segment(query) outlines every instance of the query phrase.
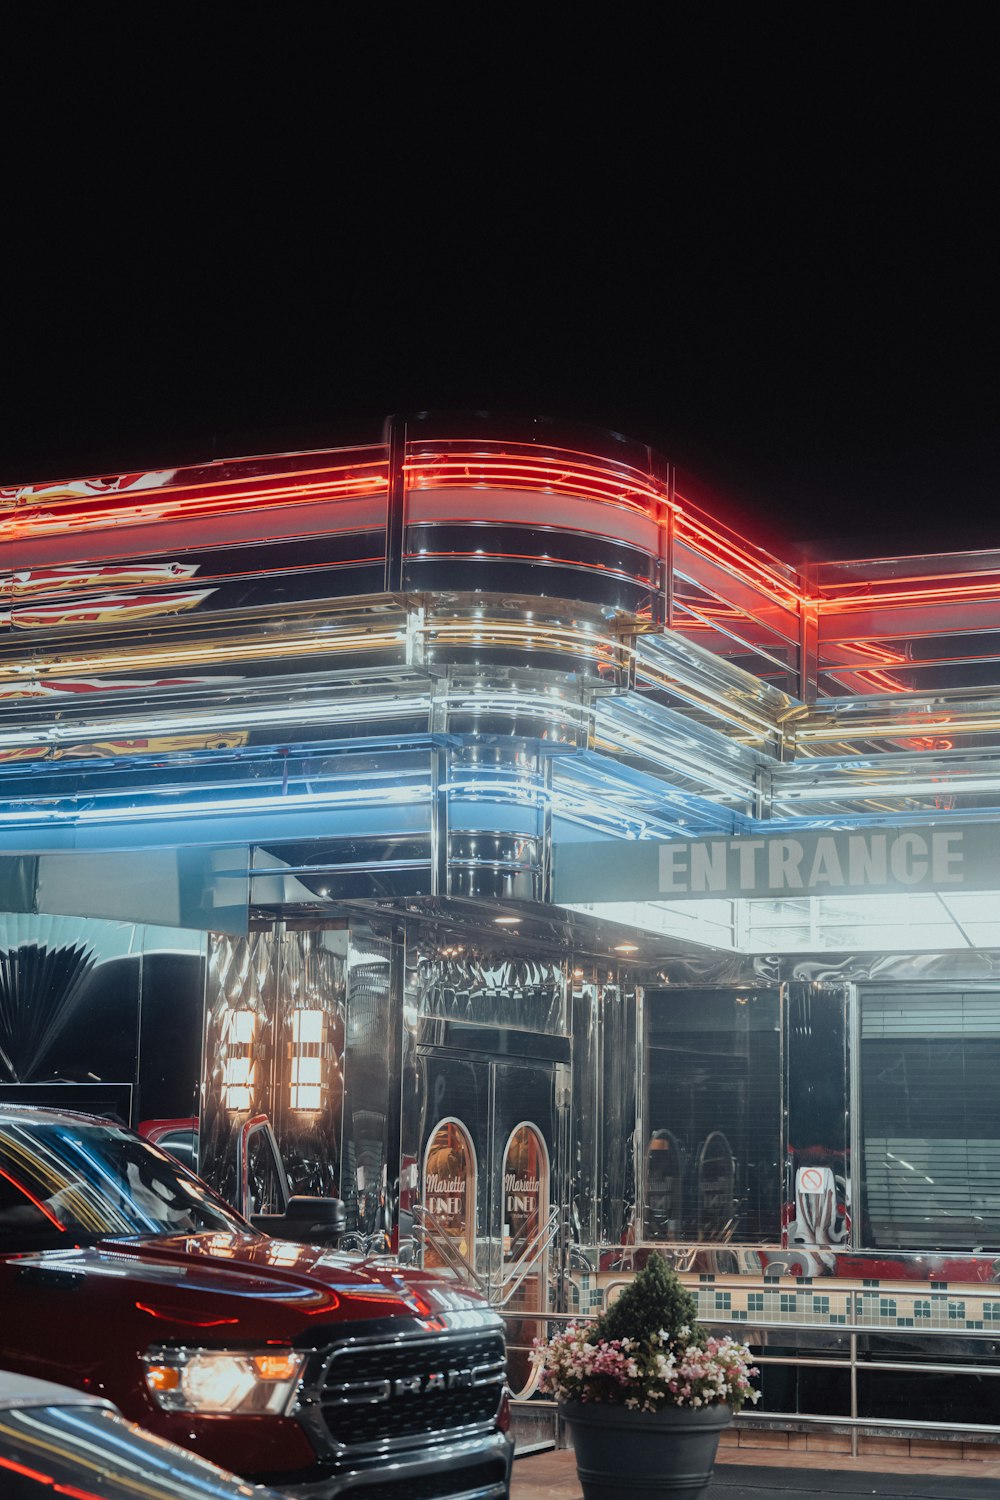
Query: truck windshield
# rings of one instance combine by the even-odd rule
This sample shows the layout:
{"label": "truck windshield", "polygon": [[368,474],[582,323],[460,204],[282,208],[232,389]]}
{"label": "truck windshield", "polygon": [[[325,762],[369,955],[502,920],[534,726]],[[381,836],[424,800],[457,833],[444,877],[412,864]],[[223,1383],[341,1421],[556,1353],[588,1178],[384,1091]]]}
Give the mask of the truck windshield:
{"label": "truck windshield", "polygon": [[8,1252],[56,1244],[89,1242],[106,1237],[143,1237],[200,1231],[249,1232],[246,1225],[202,1183],[157,1149],[117,1125],[80,1121],[26,1120],[23,1115],[6,1120],[0,1114],[0,1251]]}

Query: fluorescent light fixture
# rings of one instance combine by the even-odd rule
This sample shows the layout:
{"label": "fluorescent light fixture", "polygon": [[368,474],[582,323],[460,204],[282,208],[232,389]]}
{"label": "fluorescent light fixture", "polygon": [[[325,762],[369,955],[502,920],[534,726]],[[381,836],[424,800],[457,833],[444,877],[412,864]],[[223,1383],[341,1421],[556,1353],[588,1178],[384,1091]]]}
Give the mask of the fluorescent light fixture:
{"label": "fluorescent light fixture", "polygon": [[225,1107],[234,1112],[247,1112],[251,1107],[255,1076],[255,1064],[253,1049],[256,1027],[256,1015],[248,1009],[228,1012],[223,1027],[225,1056],[223,1064],[223,1080]]}
{"label": "fluorescent light fixture", "polygon": [[322,1106],[322,1050],[324,1026],[324,1013],[318,1009],[297,1008],[292,1015],[290,1108],[294,1110],[315,1111]]}

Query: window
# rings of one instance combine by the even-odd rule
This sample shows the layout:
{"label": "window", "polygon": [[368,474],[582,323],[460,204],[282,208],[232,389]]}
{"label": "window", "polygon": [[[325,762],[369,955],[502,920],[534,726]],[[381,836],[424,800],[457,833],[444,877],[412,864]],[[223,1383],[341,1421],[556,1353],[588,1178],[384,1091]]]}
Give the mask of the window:
{"label": "window", "polygon": [[203,1183],[181,1171],[177,1164],[155,1147],[116,1126],[76,1120],[71,1124],[14,1114],[0,1121],[0,1250],[24,1250],[51,1243],[92,1243],[101,1238],[145,1236],[206,1231],[231,1232],[243,1227]]}
{"label": "window", "polygon": [[781,1158],[780,998],[776,991],[701,990],[655,991],[647,995],[646,1120],[649,1133],[644,1165],[644,1238],[652,1240],[779,1242],[780,1234]]}
{"label": "window", "polygon": [[1000,1249],[1000,990],[920,991],[900,985],[880,990],[861,991],[861,1043],[863,1186],[863,1239],[869,1248]]}

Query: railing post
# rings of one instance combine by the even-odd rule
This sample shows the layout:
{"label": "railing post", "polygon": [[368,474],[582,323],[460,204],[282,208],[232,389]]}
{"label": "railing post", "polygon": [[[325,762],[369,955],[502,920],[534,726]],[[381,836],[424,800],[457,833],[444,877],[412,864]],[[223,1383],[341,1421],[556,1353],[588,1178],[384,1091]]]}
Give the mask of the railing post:
{"label": "railing post", "polygon": [[673,468],[671,464],[667,470],[666,496],[658,502],[658,552],[656,581],[652,609],[652,618],[655,625],[672,629],[674,614],[674,523],[675,516]]}
{"label": "railing post", "polygon": [[[819,666],[820,625],[819,605],[814,598],[804,598],[799,605],[799,650],[798,695],[804,703],[816,703]],[[810,575],[807,570],[807,580]]]}
{"label": "railing post", "polygon": [[671,464],[668,470],[668,488],[666,524],[664,528],[665,607],[665,623],[668,630],[674,630],[674,559],[676,507],[675,466]]}
{"label": "railing post", "polygon": [[[852,1426],[851,1431],[851,1454],[855,1459],[858,1455],[858,1369],[857,1365],[858,1335],[853,1331],[850,1335],[850,1393]],[[853,1318],[856,1322],[856,1310]]]}
{"label": "railing post", "polygon": [[383,430],[383,441],[388,451],[388,480],[386,518],[384,587],[386,593],[400,593],[403,587],[405,543],[405,481],[406,423],[401,417],[391,416],[385,419]]}

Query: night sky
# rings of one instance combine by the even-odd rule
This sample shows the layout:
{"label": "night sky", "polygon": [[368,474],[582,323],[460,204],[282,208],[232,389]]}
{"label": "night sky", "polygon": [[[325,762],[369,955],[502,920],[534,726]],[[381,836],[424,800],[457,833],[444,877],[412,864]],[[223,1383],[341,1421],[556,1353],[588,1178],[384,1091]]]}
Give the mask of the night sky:
{"label": "night sky", "polygon": [[233,36],[122,37],[86,65],[80,91],[73,45],[64,38],[57,63],[20,80],[8,189],[5,360],[9,376],[0,452],[1,483],[373,438],[388,411],[489,409],[597,423],[653,444],[677,463],[700,498],[756,537],[851,554],[998,545],[998,163],[994,9],[803,7],[736,8],[714,5],[654,30],[628,29],[624,10],[525,32],[525,17],[442,11],[404,33],[388,11],[364,38],[318,8]]}

